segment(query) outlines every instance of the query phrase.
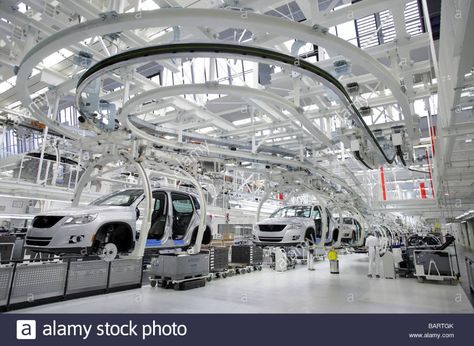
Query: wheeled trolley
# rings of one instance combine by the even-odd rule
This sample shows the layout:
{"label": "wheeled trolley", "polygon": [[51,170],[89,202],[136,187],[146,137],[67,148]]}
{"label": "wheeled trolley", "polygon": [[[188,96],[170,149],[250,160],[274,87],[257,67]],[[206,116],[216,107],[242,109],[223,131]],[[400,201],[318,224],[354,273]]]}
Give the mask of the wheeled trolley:
{"label": "wheeled trolley", "polygon": [[229,266],[229,272],[230,276],[232,276],[238,274],[243,274],[250,273],[253,271],[261,271],[262,269],[262,265],[248,265],[244,263],[230,263]]}
{"label": "wheeled trolley", "polygon": [[210,281],[214,279],[222,278],[226,278],[232,274],[229,270],[229,247],[217,246],[215,247],[209,247],[209,270],[210,274],[208,275],[207,280]]}
{"label": "wheeled trolley", "polygon": [[156,278],[150,277],[150,283],[151,287],[156,287],[156,286],[164,288],[172,288],[175,290],[187,290],[195,288],[204,287],[206,283],[207,275],[203,277],[199,277],[191,278],[180,280],[173,280]]}
{"label": "wheeled trolley", "polygon": [[239,274],[251,273],[253,271],[257,271],[262,269],[263,257],[263,249],[254,245],[234,245],[231,249],[231,262],[229,265],[230,270],[232,273]]}
{"label": "wheeled trolley", "polygon": [[172,254],[161,255],[151,259],[150,272],[150,285],[153,287],[173,288],[177,290],[185,290],[204,286],[209,275],[209,253],[200,253],[195,255],[185,254],[176,255]]}
{"label": "wheeled trolley", "polygon": [[439,281],[448,280],[452,284],[457,284],[460,275],[459,272],[456,258],[456,254],[448,250],[414,250],[414,263],[415,271],[414,275],[417,277],[418,281],[422,282],[425,280],[434,280]]}

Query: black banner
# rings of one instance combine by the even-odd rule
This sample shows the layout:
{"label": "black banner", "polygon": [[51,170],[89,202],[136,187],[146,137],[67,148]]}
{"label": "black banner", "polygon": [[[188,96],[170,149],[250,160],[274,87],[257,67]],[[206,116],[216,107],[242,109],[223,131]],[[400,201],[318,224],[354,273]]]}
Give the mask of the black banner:
{"label": "black banner", "polygon": [[119,314],[15,314],[1,314],[0,319],[1,345],[43,345],[47,346],[62,345],[115,345],[218,345],[235,346],[263,344],[268,345],[293,345],[297,343],[340,345],[398,345],[472,345],[474,315],[414,314],[407,315],[397,314],[284,314],[280,315],[266,314],[228,314],[224,315],[210,314]]}

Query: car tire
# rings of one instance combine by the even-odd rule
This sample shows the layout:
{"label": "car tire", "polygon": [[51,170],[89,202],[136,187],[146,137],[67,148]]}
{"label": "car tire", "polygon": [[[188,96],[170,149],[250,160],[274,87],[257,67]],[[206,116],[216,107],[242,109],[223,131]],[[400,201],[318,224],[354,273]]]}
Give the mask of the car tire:
{"label": "car tire", "polygon": [[125,225],[121,224],[109,224],[103,226],[98,230],[96,234],[96,238],[93,245],[93,251],[96,253],[100,253],[101,249],[108,243],[112,243],[117,247],[118,253],[129,253],[133,248],[134,243],[132,235]]}

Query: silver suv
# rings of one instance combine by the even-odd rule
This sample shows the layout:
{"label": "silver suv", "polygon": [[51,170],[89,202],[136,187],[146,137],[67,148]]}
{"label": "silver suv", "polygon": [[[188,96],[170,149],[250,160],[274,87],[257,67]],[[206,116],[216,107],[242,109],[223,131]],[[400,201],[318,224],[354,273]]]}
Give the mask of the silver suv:
{"label": "silver suv", "polygon": [[[144,211],[143,207],[145,195],[142,189],[126,189],[101,197],[87,206],[47,212],[37,216],[33,219],[31,227],[27,231],[25,247],[36,252],[45,252],[57,254],[69,253],[90,254],[98,254],[106,244],[114,244],[118,253],[125,254],[132,251],[136,241],[139,237],[139,231]],[[153,190],[153,209],[151,226],[148,234],[147,248],[157,249],[188,248],[195,244],[199,223],[200,206],[197,195],[187,192],[165,188]],[[212,236],[209,218],[202,243],[206,244],[210,243]]]}
{"label": "silver suv", "polygon": [[253,241],[256,245],[295,245],[307,241],[311,241],[316,244],[321,241],[323,225],[322,222],[327,222],[328,226],[328,233],[325,240],[325,244],[329,244],[338,239],[338,230],[335,222],[330,212],[326,208],[326,220],[322,220],[321,214],[321,207],[317,205],[297,205],[280,208],[276,211],[268,218],[257,223],[254,228]]}
{"label": "silver suv", "polygon": [[[361,225],[355,218],[346,216],[342,218],[342,222],[341,239],[341,243],[346,243],[352,245],[358,243],[362,239],[363,235],[363,230]],[[340,218],[336,218],[337,221],[341,221]]]}

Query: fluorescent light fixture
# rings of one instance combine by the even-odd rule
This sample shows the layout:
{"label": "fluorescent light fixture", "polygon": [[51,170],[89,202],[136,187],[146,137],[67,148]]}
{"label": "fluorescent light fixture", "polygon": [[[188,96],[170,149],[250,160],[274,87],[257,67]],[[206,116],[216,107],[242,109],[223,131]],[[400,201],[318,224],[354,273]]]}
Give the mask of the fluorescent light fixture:
{"label": "fluorescent light fixture", "polygon": [[6,108],[11,109],[15,108],[21,105],[21,102],[19,101],[17,101],[7,106],[6,107]]}
{"label": "fluorescent light fixture", "polygon": [[140,10],[146,11],[155,10],[161,8],[152,0],[147,0],[143,2],[142,1],[140,8]]}
{"label": "fluorescent light fixture", "polygon": [[33,99],[45,93],[49,90],[48,87],[45,87],[35,92],[30,95],[31,99]]}
{"label": "fluorescent light fixture", "polygon": [[16,81],[16,76],[14,76],[1,83],[0,84],[0,93],[2,93],[10,89],[15,85]]}
{"label": "fluorescent light fixture", "polygon": [[214,127],[207,127],[199,129],[196,132],[203,134],[206,134],[211,132],[214,131]]}
{"label": "fluorescent light fixture", "polygon": [[54,53],[43,59],[43,65],[47,67],[49,67],[53,66],[66,59],[72,56],[73,52],[67,49],[64,48]]}
{"label": "fluorescent light fixture", "polygon": [[234,125],[239,126],[249,124],[251,123],[251,118],[246,118],[238,120],[232,122]]}

